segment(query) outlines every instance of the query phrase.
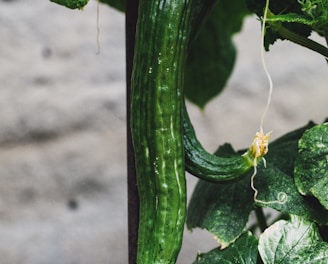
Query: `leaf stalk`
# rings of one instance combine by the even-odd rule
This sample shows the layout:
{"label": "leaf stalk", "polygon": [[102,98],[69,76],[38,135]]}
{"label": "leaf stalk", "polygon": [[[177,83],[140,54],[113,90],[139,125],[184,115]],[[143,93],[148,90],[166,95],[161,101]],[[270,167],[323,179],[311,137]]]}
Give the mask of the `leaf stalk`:
{"label": "leaf stalk", "polygon": [[255,214],[258,222],[258,226],[259,226],[261,232],[265,232],[263,231],[268,227],[264,213],[262,208],[261,207],[257,207],[255,210]]}

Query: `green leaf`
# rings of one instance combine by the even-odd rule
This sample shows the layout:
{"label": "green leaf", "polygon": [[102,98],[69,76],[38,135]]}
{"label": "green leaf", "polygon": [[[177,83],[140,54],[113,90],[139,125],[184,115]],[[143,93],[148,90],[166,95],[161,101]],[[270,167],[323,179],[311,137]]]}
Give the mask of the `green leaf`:
{"label": "green leaf", "polygon": [[[311,21],[309,25],[311,25],[312,29],[321,35],[323,35],[327,38],[328,15],[328,1],[326,0],[301,0],[299,2],[302,8],[302,10],[306,15],[310,21]],[[302,22],[300,23],[306,24],[306,22]]]}
{"label": "green leaf", "polygon": [[230,1],[217,1],[201,28],[196,38],[190,44],[185,72],[185,76],[184,89],[186,97],[192,102],[203,109],[208,102],[222,91],[232,71],[235,62],[236,52],[232,39],[234,33],[240,31],[243,19],[248,13],[243,0],[232,0]]}
{"label": "green leaf", "polygon": [[275,147],[285,143],[285,142],[294,141],[296,140],[297,141],[301,138],[304,133],[304,132],[313,127],[317,124],[312,121],[309,121],[307,124],[290,132],[289,132],[273,141],[274,142],[270,143],[270,150],[271,148],[271,147]]}
{"label": "green leaf", "polygon": [[[286,134],[270,144],[268,153],[266,157],[267,164],[266,168],[259,162],[257,169],[257,174],[254,180],[254,184],[258,191],[257,199],[264,201],[264,203],[257,203],[258,206],[269,207],[284,213],[302,216],[320,223],[327,223],[328,219],[328,213],[316,200],[301,196],[295,185],[293,177],[294,163],[297,156],[298,148],[298,141],[306,130],[312,128],[315,124],[310,121],[307,125]],[[195,189],[189,204],[187,219],[187,226],[191,229],[197,227],[206,229],[215,235],[223,247],[227,246],[235,240],[241,233],[245,227],[250,212],[254,203],[253,195],[253,191],[250,187],[250,174],[249,174],[237,181],[222,184],[199,181]],[[225,144],[218,149],[214,154],[225,157],[228,157],[236,154],[230,144]],[[271,203],[278,200],[278,196],[283,194],[287,196],[287,201],[283,203]],[[240,152],[244,153],[245,149]]]}
{"label": "green leaf", "polygon": [[265,158],[268,161],[273,165],[283,172],[292,177],[294,170],[294,163],[297,156],[298,148],[298,142],[301,137],[306,130],[311,128],[316,124],[310,121],[307,125],[290,132],[282,136],[271,143],[270,144],[268,153]]}
{"label": "green leaf", "polygon": [[316,126],[304,133],[299,142],[299,149],[298,156],[295,163],[295,183],[299,191],[304,195],[312,195],[317,198],[324,207],[328,210],[328,194],[327,190],[328,184],[328,123]]}
{"label": "green leaf", "polygon": [[281,22],[296,23],[300,23],[305,25],[312,26],[320,22],[316,20],[314,20],[306,16],[293,13],[288,13],[290,14],[276,15],[272,15],[267,18],[267,21],[270,22]]}
{"label": "green leaf", "polygon": [[255,264],[257,261],[257,253],[258,255],[257,245],[258,243],[256,237],[249,232],[242,235],[236,242],[226,249],[222,250],[216,248],[206,253],[199,254],[194,264],[212,264],[216,263],[235,264],[241,263],[246,264]]}
{"label": "green leaf", "polygon": [[[89,0],[50,0],[50,1],[66,7],[72,9],[83,9],[84,6],[86,6]],[[125,10],[126,0],[99,0],[99,1],[108,5],[120,11],[124,12]]]}
{"label": "green leaf", "polygon": [[[328,25],[328,0],[301,0],[297,1],[293,0],[271,0],[269,3],[269,8],[266,21],[266,29],[264,43],[265,50],[269,50],[269,46],[274,43],[278,39],[284,40],[286,39],[304,47],[308,48],[324,56],[325,58],[328,57],[328,51],[327,47],[309,38],[308,38],[313,31],[324,37],[327,41],[328,37],[328,33],[327,29]],[[246,0],[248,8],[259,16],[263,21],[263,12],[266,1],[252,0]]]}
{"label": "green leaf", "polygon": [[278,263],[297,264],[301,263],[304,264],[326,264],[328,257],[328,244],[322,240],[315,224],[305,220],[300,217],[294,216],[292,215],[290,221],[281,220],[272,225],[268,228],[265,231],[260,237],[259,242],[259,252],[264,264],[274,264]]}
{"label": "green leaf", "polygon": [[[264,207],[270,207],[284,213],[292,214],[302,216],[307,219],[314,220],[321,223],[326,223],[328,219],[328,214],[315,200],[307,199],[301,195],[299,193],[295,185],[292,177],[281,171],[278,167],[271,165],[268,160],[266,168],[261,164],[258,165],[257,174],[254,179],[254,185],[258,192],[257,199],[263,202],[256,202],[257,205]],[[287,198],[286,200],[280,199],[282,198]]]}
{"label": "green leaf", "polygon": [[[290,0],[271,0],[269,4],[269,10],[274,14],[284,15],[288,16],[288,14],[292,13],[292,16],[299,15],[302,17],[304,16],[301,5],[300,6],[300,1]],[[312,29],[307,25],[299,23],[280,23],[289,30],[300,35],[307,38],[310,34]],[[269,46],[271,45],[278,39],[284,40],[285,38],[280,35],[272,26],[266,29],[264,45],[266,50],[269,50]],[[247,7],[253,12],[259,16],[257,17],[263,17],[263,12],[266,1],[262,0],[263,1],[255,0],[246,0]],[[273,21],[270,26],[275,25]]]}
{"label": "green leaf", "polygon": [[[328,212],[314,199],[309,199],[300,195],[294,181],[294,164],[298,154],[298,142],[304,133],[306,131],[316,125],[311,121],[307,125],[290,132],[280,137],[270,144],[268,153],[265,157],[267,165],[265,169],[262,162],[259,164],[257,170],[257,174],[254,179],[254,184],[258,191],[257,199],[265,202],[256,204],[264,207],[268,206],[282,212],[292,214],[303,216],[308,219],[311,219],[321,223],[326,223],[328,219]],[[277,202],[279,196],[284,196],[287,195],[287,201],[282,203]]]}
{"label": "green leaf", "polygon": [[196,186],[189,204],[187,218],[186,222],[189,229],[197,227],[206,229],[215,235],[222,248],[226,247],[237,239],[243,232],[248,220],[251,211],[253,207],[253,195],[249,186],[250,182],[249,177],[243,177],[243,178],[235,182],[221,184],[217,183],[208,182],[200,180]]}
{"label": "green leaf", "polygon": [[126,0],[99,0],[99,1],[108,5],[120,11],[125,12]]}
{"label": "green leaf", "polygon": [[87,4],[89,0],[51,0],[49,1],[68,7],[66,8],[75,9],[83,9],[83,7]]}

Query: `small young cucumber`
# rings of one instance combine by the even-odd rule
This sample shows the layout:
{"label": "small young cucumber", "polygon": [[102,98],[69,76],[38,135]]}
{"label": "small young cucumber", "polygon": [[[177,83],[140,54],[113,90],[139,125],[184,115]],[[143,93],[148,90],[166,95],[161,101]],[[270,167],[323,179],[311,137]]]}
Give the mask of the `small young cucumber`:
{"label": "small young cucumber", "polygon": [[185,152],[185,165],[188,172],[204,180],[215,182],[219,182],[231,180],[238,178],[247,172],[251,168],[254,166],[254,160],[253,156],[248,150],[244,155],[226,158],[225,157],[221,157],[211,154],[204,149],[197,138],[189,117],[185,104],[183,104],[182,114],[183,116],[183,137]]}

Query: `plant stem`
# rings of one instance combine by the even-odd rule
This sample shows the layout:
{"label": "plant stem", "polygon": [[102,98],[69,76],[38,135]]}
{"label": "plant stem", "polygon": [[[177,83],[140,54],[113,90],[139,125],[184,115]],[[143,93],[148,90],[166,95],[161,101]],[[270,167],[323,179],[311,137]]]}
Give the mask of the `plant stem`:
{"label": "plant stem", "polygon": [[264,263],[259,255],[258,254],[257,264],[264,264]]}
{"label": "plant stem", "polygon": [[[291,41],[297,44],[310,49],[322,55],[326,58],[328,58],[328,48],[310,39],[304,37],[296,33],[291,31],[284,27],[280,25],[281,26],[272,26],[275,31],[279,33],[282,37]],[[274,25],[271,22],[270,25]]]}
{"label": "plant stem", "polygon": [[134,50],[135,36],[135,31],[138,12],[138,0],[126,2],[126,41],[126,105],[127,117],[126,121],[127,125],[127,159],[128,203],[128,242],[129,264],[136,264],[137,252],[138,229],[139,221],[139,199],[137,187],[136,171],[135,166],[134,151],[132,141],[130,121],[131,109],[130,99],[131,87],[131,78],[132,74]]}
{"label": "plant stem", "polygon": [[267,227],[267,225],[264,213],[263,214],[263,209],[261,207],[257,207],[255,210],[256,217],[258,221],[258,225],[262,233],[263,231],[264,233],[264,231]]}

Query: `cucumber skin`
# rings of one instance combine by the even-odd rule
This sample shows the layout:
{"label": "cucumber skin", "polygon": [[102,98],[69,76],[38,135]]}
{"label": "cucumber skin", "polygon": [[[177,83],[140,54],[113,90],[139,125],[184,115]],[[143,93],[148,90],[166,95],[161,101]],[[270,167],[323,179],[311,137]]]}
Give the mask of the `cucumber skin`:
{"label": "cucumber skin", "polygon": [[[139,0],[139,6],[134,63],[131,86],[131,129],[136,161],[137,180],[140,203],[140,214],[138,236],[137,264],[175,263],[181,246],[186,213],[186,193],[185,168],[195,175],[207,180],[219,182],[234,179],[242,175],[254,165],[247,151],[246,155],[229,158],[220,158],[205,151],[197,139],[183,102],[183,74],[189,41],[189,37],[194,35],[199,25],[196,23],[214,1],[190,0]],[[192,5],[198,6],[193,11]]]}
{"label": "cucumber skin", "polygon": [[135,53],[131,87],[131,129],[136,161],[137,180],[140,203],[140,214],[138,235],[137,264],[175,263],[181,246],[186,213],[186,190],[181,108],[182,98],[183,71],[186,58],[186,52],[190,27],[190,0],[177,0],[173,1],[155,0],[140,0],[137,27]]}

